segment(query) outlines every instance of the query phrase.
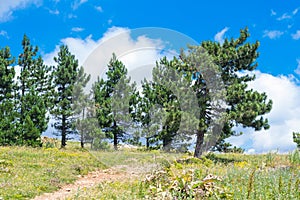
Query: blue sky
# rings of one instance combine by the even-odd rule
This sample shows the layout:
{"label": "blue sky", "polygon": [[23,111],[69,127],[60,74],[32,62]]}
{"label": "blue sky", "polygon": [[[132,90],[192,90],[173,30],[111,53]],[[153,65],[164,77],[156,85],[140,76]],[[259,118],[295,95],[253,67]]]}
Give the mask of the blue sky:
{"label": "blue sky", "polygon": [[251,35],[250,41],[259,40],[261,45],[259,49],[260,55],[258,61],[259,65],[255,73],[258,79],[249,86],[265,92],[274,102],[274,109],[268,116],[271,123],[271,129],[264,132],[253,133],[253,130],[245,130],[246,133],[242,136],[230,139],[235,144],[244,147],[250,152],[263,152],[278,149],[282,151],[292,150],[295,146],[291,139],[292,131],[300,131],[300,116],[296,116],[300,108],[299,98],[300,55],[300,2],[291,0],[287,1],[261,1],[255,0],[250,2],[230,1],[217,1],[203,2],[194,0],[178,1],[162,1],[154,0],[150,1],[84,0],[77,0],[73,1],[65,0],[0,0],[0,47],[9,46],[15,57],[21,52],[21,42],[24,32],[28,35],[32,43],[39,46],[41,54],[46,62],[50,63],[60,44],[68,44],[82,64],[87,54],[84,50],[95,48],[106,37],[114,32],[144,27],[159,27],[166,28],[180,32],[192,38],[198,42],[205,40],[213,40],[221,42],[225,38],[237,37],[241,28],[248,27]]}
{"label": "blue sky", "polygon": [[297,66],[297,60],[300,56],[300,33],[293,38],[292,34],[296,34],[300,26],[299,22],[300,16],[298,12],[299,3],[292,1],[285,2],[279,1],[252,1],[248,4],[242,4],[237,1],[213,1],[205,3],[187,0],[183,2],[175,1],[128,1],[106,0],[99,1],[93,0],[78,0],[74,1],[60,0],[13,0],[9,1],[1,0],[0,17],[0,42],[1,46],[9,45],[16,55],[20,50],[20,42],[24,32],[31,38],[32,42],[38,44],[42,52],[51,52],[63,37],[77,37],[84,38],[91,34],[93,39],[99,39],[108,28],[113,26],[133,28],[148,27],[162,27],[172,29],[184,33],[199,42],[206,40],[213,40],[216,33],[227,27],[226,37],[238,37],[239,29],[249,26],[252,41],[257,40],[261,41],[259,65],[260,71],[271,73],[275,75],[282,74],[295,74],[294,71]]}

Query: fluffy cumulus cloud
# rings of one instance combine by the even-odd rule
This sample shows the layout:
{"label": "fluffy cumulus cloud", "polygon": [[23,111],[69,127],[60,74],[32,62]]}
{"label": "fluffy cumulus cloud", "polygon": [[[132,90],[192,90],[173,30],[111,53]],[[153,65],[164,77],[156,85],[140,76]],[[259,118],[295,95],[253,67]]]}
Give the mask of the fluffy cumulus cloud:
{"label": "fluffy cumulus cloud", "polygon": [[276,39],[281,37],[284,33],[284,32],[276,30],[270,30],[272,31],[268,30],[265,30],[264,33],[263,37],[267,37],[271,39]]}
{"label": "fluffy cumulus cloud", "polygon": [[225,33],[230,29],[227,27],[226,27],[223,29],[214,36],[214,40],[222,44],[224,41],[224,37]]}
{"label": "fluffy cumulus cloud", "polygon": [[[92,38],[91,40],[91,35],[84,39],[68,37],[61,40],[61,45],[66,45],[68,46],[70,51],[74,54],[81,64],[85,60],[88,55],[97,45],[97,41],[94,41]],[[51,52],[46,54],[43,56],[44,60],[47,65],[55,65],[55,63],[53,59],[57,55],[59,51],[60,45],[57,45],[54,51]]]}
{"label": "fluffy cumulus cloud", "polygon": [[[152,69],[155,65],[155,61],[156,61],[163,56],[167,56],[171,57],[177,54],[173,51],[161,51],[164,47],[163,42],[158,39],[152,39],[142,35],[132,39],[132,31],[126,28],[112,27],[103,35],[103,37],[97,40],[93,40],[91,35],[84,39],[78,38],[65,38],[61,40],[61,44],[67,45],[69,49],[76,57],[79,61],[80,65],[84,66],[86,72],[92,76],[91,79],[90,84],[97,80],[97,76],[104,76],[107,65],[113,53],[125,64],[128,69],[129,74],[133,80],[139,83],[142,79],[151,77],[151,73]],[[59,45],[57,45],[54,51],[43,56],[46,64],[51,65],[56,65],[52,57],[57,56],[59,49]]]}
{"label": "fluffy cumulus cloud", "polygon": [[12,17],[13,12],[20,9],[23,9],[31,5],[35,5],[38,6],[40,5],[42,1],[40,0],[4,0],[0,0],[0,22],[4,22],[10,20]]}
{"label": "fluffy cumulus cloud", "polygon": [[299,113],[300,111],[300,86],[296,84],[295,80],[293,78],[286,76],[275,76],[257,71],[255,70],[256,80],[249,84],[249,88],[252,88],[260,92],[265,92],[273,102],[273,107],[270,113],[264,116],[269,119],[270,129],[256,132],[252,129],[249,128],[241,130],[245,133],[242,136],[232,137],[228,140],[235,145],[244,147],[248,153],[259,153],[268,152],[274,150],[278,150],[281,152],[287,152],[293,150],[296,146],[292,138],[292,132],[299,131],[300,117]]}

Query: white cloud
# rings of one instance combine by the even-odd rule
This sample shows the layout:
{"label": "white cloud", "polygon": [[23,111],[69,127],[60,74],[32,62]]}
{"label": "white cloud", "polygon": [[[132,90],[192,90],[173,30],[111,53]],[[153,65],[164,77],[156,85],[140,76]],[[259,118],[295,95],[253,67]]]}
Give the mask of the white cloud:
{"label": "white cloud", "polygon": [[227,27],[226,27],[223,29],[214,36],[214,40],[222,44],[224,41],[224,37],[225,33],[230,29]]}
{"label": "white cloud", "polygon": [[99,12],[103,12],[103,10],[101,6],[95,6],[95,9]]}
{"label": "white cloud", "polygon": [[284,14],[276,19],[279,21],[281,21],[287,19],[291,19],[292,17],[292,16],[286,13],[284,13]]}
{"label": "white cloud", "polygon": [[[294,9],[291,13],[285,13],[276,19],[279,21],[285,20],[287,19],[291,19],[298,13],[299,9],[300,8],[298,8]],[[271,16],[276,15],[276,13],[271,10]]]}
{"label": "white cloud", "polygon": [[300,59],[297,59],[297,63],[298,65],[296,69],[293,71],[298,75],[300,75]]}
{"label": "white cloud", "polygon": [[35,5],[38,6],[41,4],[41,0],[4,0],[0,0],[0,22],[4,22],[10,20],[12,17],[13,12],[20,9],[24,9],[29,6],[31,5]]}
{"label": "white cloud", "polygon": [[55,15],[59,15],[60,14],[59,10],[55,9],[57,10],[50,10],[49,8],[49,13]]}
{"label": "white cloud", "polygon": [[277,14],[272,8],[271,11],[271,16],[275,16]]}
{"label": "white cloud", "polygon": [[[68,45],[69,49],[76,57],[79,61],[79,64],[84,66],[86,72],[92,75],[89,88],[93,82],[96,81],[98,76],[103,76],[105,73],[106,67],[114,52],[120,60],[125,64],[128,69],[128,73],[132,77],[131,80],[139,83],[142,79],[150,77],[152,69],[155,65],[157,60],[163,56],[171,57],[177,54],[173,51],[160,51],[164,46],[162,41],[156,39],[152,39],[145,36],[141,35],[134,39],[132,38],[130,29],[117,27],[113,27],[103,34],[103,37],[97,40],[93,40],[91,35],[84,39],[78,38],[65,38],[61,40],[61,44]],[[43,56],[46,65],[56,65],[52,57],[57,56],[59,49],[59,45],[57,45],[54,51],[44,55]]]}
{"label": "white cloud", "polygon": [[8,36],[8,33],[6,31],[2,30],[0,32],[0,36],[2,36],[6,38],[10,38]]}
{"label": "white cloud", "polygon": [[299,9],[300,8],[296,8],[292,13],[294,15],[296,15],[298,13]]}
{"label": "white cloud", "polygon": [[74,32],[80,32],[84,31],[84,28],[78,27],[73,27],[72,30]]}
{"label": "white cloud", "polygon": [[281,37],[284,33],[284,32],[276,30],[268,31],[270,30],[265,30],[264,33],[263,37],[267,37],[271,39],[276,39]]}
{"label": "white cloud", "polygon": [[[79,38],[70,38],[72,37],[62,39],[61,42],[61,44],[66,45],[68,46],[70,51],[74,54],[79,61],[81,66],[86,58],[97,45],[97,41],[92,40],[91,38],[92,36],[91,35],[89,36],[83,40]],[[59,51],[60,45],[57,45],[54,51],[44,55],[43,57],[46,65],[55,65],[55,63],[53,59],[57,55]]]}
{"label": "white cloud", "polygon": [[300,30],[297,30],[295,34],[291,34],[292,38],[295,40],[296,40],[300,39]]}
{"label": "white cloud", "polygon": [[89,1],[87,0],[75,0],[75,1],[72,5],[72,9],[74,10],[78,9],[81,5]]}
{"label": "white cloud", "polygon": [[74,19],[77,18],[77,15],[72,14],[68,14],[68,18],[70,19]]}
{"label": "white cloud", "polygon": [[18,65],[14,66],[13,67],[15,71],[15,75],[14,80],[16,83],[19,83],[18,77],[20,76],[21,71],[21,67]]}
{"label": "white cloud", "polygon": [[247,147],[247,149],[258,153],[267,152],[273,150],[278,150],[281,152],[285,152],[293,150],[296,146],[292,138],[292,132],[299,131],[300,117],[299,113],[300,111],[300,86],[296,84],[294,80],[287,76],[274,76],[270,74],[262,73],[259,71],[255,71],[256,80],[249,84],[249,88],[252,88],[260,92],[265,92],[270,100],[271,98],[273,102],[273,107],[270,113],[264,116],[269,120],[270,126],[270,130],[264,130],[256,132],[252,129],[244,129],[244,135],[236,137],[232,137],[228,140],[235,145]]}

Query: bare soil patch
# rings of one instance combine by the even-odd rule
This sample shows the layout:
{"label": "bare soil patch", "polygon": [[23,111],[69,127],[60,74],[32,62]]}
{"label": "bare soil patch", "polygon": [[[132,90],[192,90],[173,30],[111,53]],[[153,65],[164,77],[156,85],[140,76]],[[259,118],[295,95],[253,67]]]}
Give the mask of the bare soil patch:
{"label": "bare soil patch", "polygon": [[110,169],[95,171],[88,174],[82,177],[80,176],[78,180],[75,181],[75,183],[63,186],[61,189],[52,193],[45,193],[40,196],[35,197],[33,200],[62,200],[72,196],[79,190],[81,190],[84,188],[89,188],[95,186],[100,183],[102,182],[109,181],[119,181],[137,178],[138,174],[130,173],[118,170],[119,169],[110,168]]}

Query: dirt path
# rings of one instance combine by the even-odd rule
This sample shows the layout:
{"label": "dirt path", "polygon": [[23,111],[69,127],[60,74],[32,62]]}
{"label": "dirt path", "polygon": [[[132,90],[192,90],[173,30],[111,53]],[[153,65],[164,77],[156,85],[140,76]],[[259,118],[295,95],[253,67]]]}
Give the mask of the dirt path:
{"label": "dirt path", "polygon": [[44,193],[43,195],[35,197],[33,200],[63,200],[69,197],[71,197],[79,190],[92,187],[104,181],[113,181],[124,180],[128,179],[133,176],[137,176],[137,174],[128,174],[128,172],[123,172],[113,168],[92,172],[85,176],[78,179],[75,183],[64,186],[59,190],[55,192],[51,193]]}

